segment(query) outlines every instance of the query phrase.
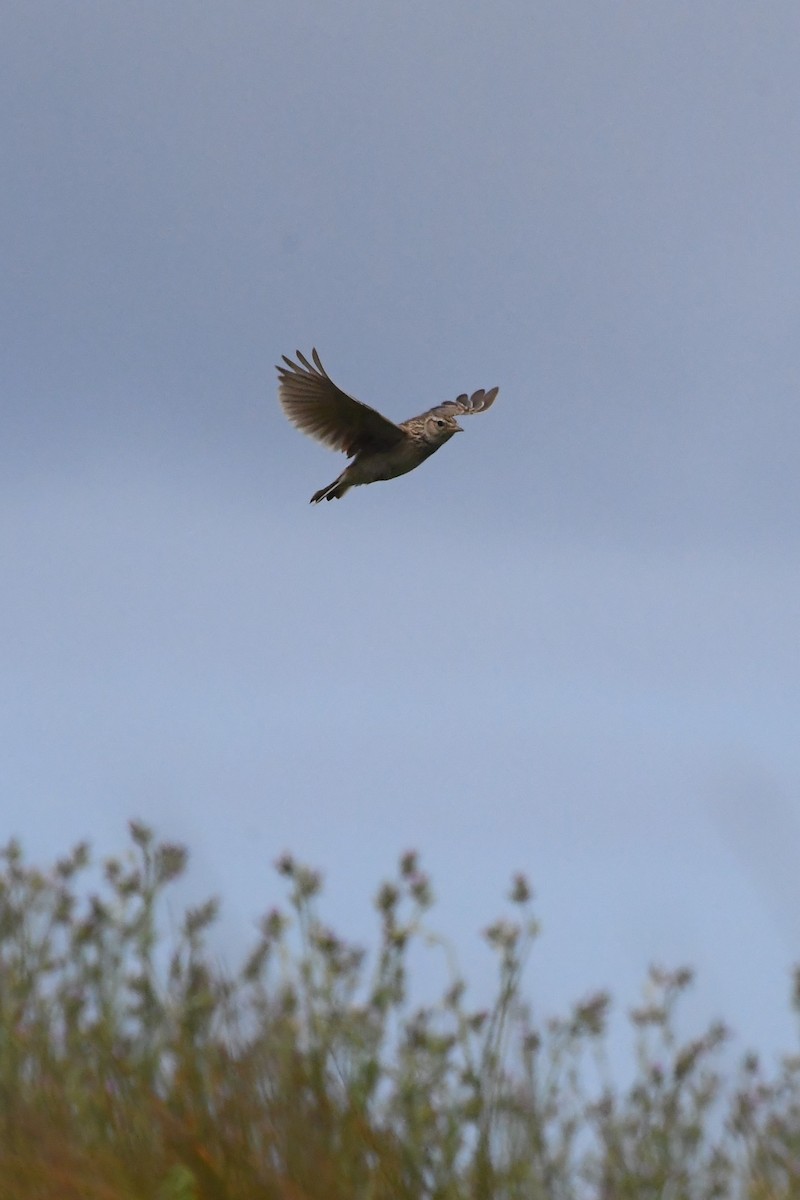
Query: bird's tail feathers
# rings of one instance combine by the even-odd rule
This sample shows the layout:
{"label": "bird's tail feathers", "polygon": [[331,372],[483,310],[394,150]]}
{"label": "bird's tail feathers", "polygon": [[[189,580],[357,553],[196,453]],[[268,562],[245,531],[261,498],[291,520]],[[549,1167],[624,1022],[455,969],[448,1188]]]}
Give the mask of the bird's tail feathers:
{"label": "bird's tail feathers", "polygon": [[315,504],[320,502],[324,499],[329,501],[343,497],[352,485],[343,482],[343,477],[341,476],[332,483],[316,492],[312,497],[310,502]]}

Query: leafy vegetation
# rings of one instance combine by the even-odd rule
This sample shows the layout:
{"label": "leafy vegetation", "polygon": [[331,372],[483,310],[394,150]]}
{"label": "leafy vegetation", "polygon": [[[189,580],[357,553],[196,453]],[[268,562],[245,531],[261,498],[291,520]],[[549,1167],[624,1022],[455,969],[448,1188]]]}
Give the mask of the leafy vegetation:
{"label": "leafy vegetation", "polygon": [[[381,937],[372,957],[328,929],[319,915],[321,880],[287,855],[276,866],[286,885],[286,906],[263,917],[254,949],[235,974],[220,967],[208,941],[219,907],[214,900],[186,912],[178,934],[161,933],[164,892],[187,867],[184,848],[157,842],[148,827],[132,822],[130,849],[104,864],[102,884],[83,844],[46,871],[28,865],[13,841],[2,853],[0,880],[0,1197],[15,1200],[555,1200],[711,1200],[716,1197],[774,1200],[800,1196],[800,1058],[787,1057],[771,1076],[750,1053],[731,1074],[725,1026],[717,1023],[686,1042],[677,1037],[676,1011],[693,977],[688,970],[650,972],[648,1005],[629,1014],[638,1067],[631,1086],[615,1084],[607,1063],[608,995],[590,996],[561,1018],[535,1024],[521,988],[523,966],[537,930],[526,880],[516,877],[509,896],[514,918],[498,920],[485,933],[497,961],[497,992],[489,1010],[471,1010],[464,981],[454,977],[436,1005],[421,1007],[409,1001],[409,950],[427,936],[432,889],[413,852],[402,856],[396,878],[380,887],[375,903]],[[800,1009],[800,974],[793,1003]]]}

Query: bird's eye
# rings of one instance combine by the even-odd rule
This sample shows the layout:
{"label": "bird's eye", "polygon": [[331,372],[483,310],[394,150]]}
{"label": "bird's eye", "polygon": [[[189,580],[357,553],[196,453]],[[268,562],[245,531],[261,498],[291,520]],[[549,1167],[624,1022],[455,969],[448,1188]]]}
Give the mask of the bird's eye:
{"label": "bird's eye", "polygon": [[442,418],[438,418],[437,417],[436,422],[437,427],[442,428],[445,426],[445,422]]}

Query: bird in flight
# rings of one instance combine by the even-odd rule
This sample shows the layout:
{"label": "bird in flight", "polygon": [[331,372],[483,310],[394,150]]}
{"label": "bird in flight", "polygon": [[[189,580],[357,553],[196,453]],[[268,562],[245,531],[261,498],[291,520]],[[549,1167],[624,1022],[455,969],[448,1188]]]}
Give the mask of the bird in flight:
{"label": "bird in flight", "polygon": [[486,411],[495,401],[499,388],[477,390],[470,396],[463,394],[397,425],[374,409],[339,389],[327,375],[317,351],[312,349],[312,362],[296,351],[297,363],[282,355],[284,365],[278,365],[279,398],[286,416],[299,429],[331,448],[346,453],[351,460],[335,481],[312,495],[311,503],[340,498],[352,487],[394,478],[413,470],[463,428],[458,424],[457,417]]}

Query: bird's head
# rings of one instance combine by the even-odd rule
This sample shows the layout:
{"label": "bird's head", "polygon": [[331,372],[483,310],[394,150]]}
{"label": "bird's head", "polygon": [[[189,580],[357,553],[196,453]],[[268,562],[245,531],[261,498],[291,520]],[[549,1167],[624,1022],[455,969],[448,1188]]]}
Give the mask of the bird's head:
{"label": "bird's head", "polygon": [[463,431],[454,416],[442,412],[430,414],[425,421],[424,434],[425,441],[438,447],[451,438],[455,433]]}

